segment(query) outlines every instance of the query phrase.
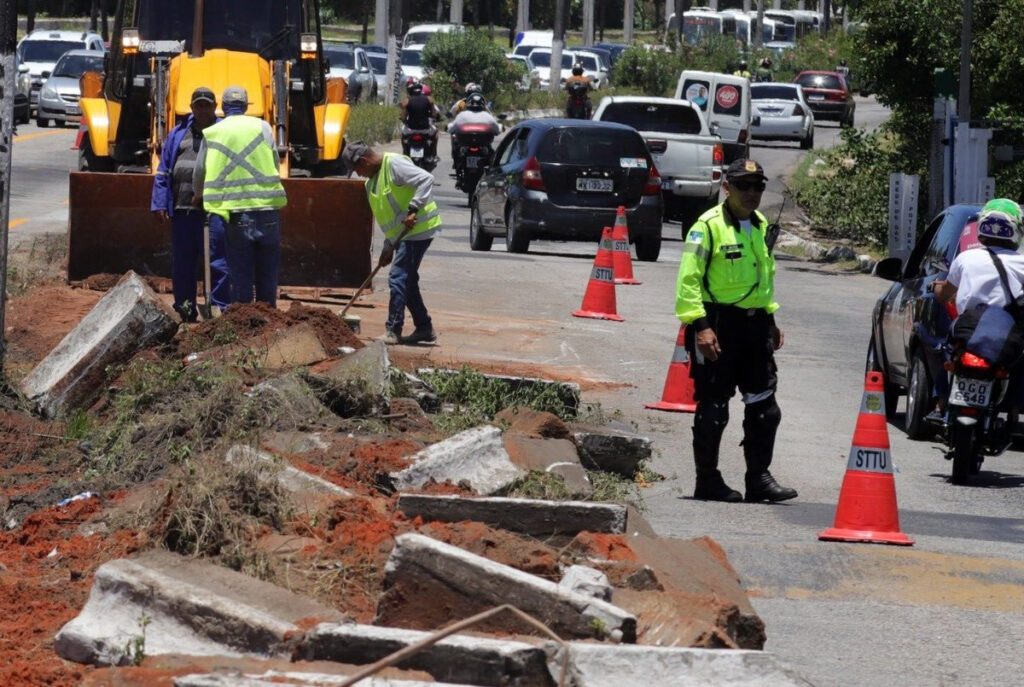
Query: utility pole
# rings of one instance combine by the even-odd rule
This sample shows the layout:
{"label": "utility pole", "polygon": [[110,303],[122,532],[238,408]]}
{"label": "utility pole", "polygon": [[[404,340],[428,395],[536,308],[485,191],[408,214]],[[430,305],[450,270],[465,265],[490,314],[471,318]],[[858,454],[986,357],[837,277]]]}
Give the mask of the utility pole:
{"label": "utility pole", "polygon": [[555,0],[555,11],[552,48],[549,71],[549,89],[552,94],[557,94],[561,88],[561,68],[565,29],[565,18],[567,6],[567,0]]}
{"label": "utility pole", "polygon": [[827,35],[831,29],[831,15],[832,9],[831,4],[831,0],[823,0],[822,7],[824,35]]}
{"label": "utility pole", "polygon": [[961,40],[958,104],[958,109],[957,113],[959,125],[969,125],[970,117],[970,45],[972,29],[972,0],[964,0],[963,9],[963,18]]}
{"label": "utility pole", "polygon": [[[463,0],[451,0],[450,13],[450,23],[460,25],[463,23]],[[477,24],[479,23],[477,16],[476,18]]]}
{"label": "utility pole", "polygon": [[389,105],[395,104],[401,87],[399,83],[402,23],[403,0],[384,0],[388,5],[388,36],[387,40],[388,56],[386,71],[386,81],[390,85],[385,96],[385,103]]}
{"label": "utility pole", "polygon": [[516,33],[528,31],[529,29],[529,12],[530,0],[518,0],[517,10]]}
{"label": "utility pole", "polygon": [[762,46],[762,42],[764,21],[764,0],[758,0],[757,5],[757,26],[754,38],[754,45],[759,48]]}
{"label": "utility pole", "polygon": [[388,19],[389,13],[388,0],[375,0],[374,31],[374,43],[377,45],[388,45]]}
{"label": "utility pole", "polygon": [[594,41],[594,26],[595,28],[594,4],[595,0],[583,0],[582,9],[582,21],[583,19],[582,35],[583,45],[588,46],[593,45]]}
{"label": "utility pole", "polygon": [[16,2],[12,1],[4,2],[0,8],[0,370],[3,369],[6,351],[5,328],[6,295],[8,250],[9,204],[10,200],[13,136],[14,99],[16,75],[15,57],[17,24]]}
{"label": "utility pole", "polygon": [[634,5],[634,0],[625,0],[624,3],[623,26],[623,42],[627,44],[632,43],[633,39],[633,23],[635,6]]}

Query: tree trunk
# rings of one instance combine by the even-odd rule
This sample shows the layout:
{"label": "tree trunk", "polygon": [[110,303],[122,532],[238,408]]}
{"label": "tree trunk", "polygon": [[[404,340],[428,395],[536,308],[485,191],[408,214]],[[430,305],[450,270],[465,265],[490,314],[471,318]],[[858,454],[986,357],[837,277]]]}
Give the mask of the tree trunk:
{"label": "tree trunk", "polygon": [[26,0],[26,10],[27,14],[26,25],[26,34],[31,33],[34,29],[36,7],[35,0]]}
{"label": "tree trunk", "polygon": [[480,0],[473,0],[473,21],[475,29],[479,29],[480,25]]}
{"label": "tree trunk", "polygon": [[91,0],[90,7],[90,17],[89,30],[96,33],[98,29],[98,17],[100,9],[100,0]]}
{"label": "tree trunk", "polygon": [[444,0],[437,0],[436,11],[436,23],[442,23],[443,19]]}
{"label": "tree trunk", "polygon": [[368,27],[370,11],[370,7],[369,6],[370,0],[363,0],[361,4],[362,18],[361,43],[366,44],[368,43]]}
{"label": "tree trunk", "polygon": [[110,40],[108,20],[108,16],[110,13],[109,0],[103,0],[101,3],[101,36],[105,42],[109,42]]}
{"label": "tree trunk", "polygon": [[598,24],[599,42],[604,42],[604,35],[607,0],[597,0],[599,7]]}

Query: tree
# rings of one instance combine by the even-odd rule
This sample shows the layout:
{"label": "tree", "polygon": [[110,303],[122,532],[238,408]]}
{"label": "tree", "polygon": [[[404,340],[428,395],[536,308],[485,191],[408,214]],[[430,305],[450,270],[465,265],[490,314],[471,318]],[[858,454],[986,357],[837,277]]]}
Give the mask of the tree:
{"label": "tree", "polygon": [[422,54],[422,61],[425,69],[432,73],[428,79],[438,102],[445,102],[461,95],[461,89],[467,82],[481,83],[488,98],[493,98],[497,93],[512,89],[518,74],[510,66],[504,56],[504,52],[488,35],[486,31],[467,29],[463,31],[436,33],[426,45]]}

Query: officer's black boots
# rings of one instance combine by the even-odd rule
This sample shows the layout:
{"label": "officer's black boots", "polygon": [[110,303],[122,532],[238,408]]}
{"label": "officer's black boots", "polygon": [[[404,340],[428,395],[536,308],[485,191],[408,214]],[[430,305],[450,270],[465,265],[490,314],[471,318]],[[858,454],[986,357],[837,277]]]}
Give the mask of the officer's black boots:
{"label": "officer's black boots", "polygon": [[727,485],[717,467],[721,438],[728,420],[728,400],[720,403],[702,403],[698,407],[693,426],[694,445],[694,455],[697,475],[694,499],[715,501],[738,502],[742,500],[741,494]]}
{"label": "officer's black boots", "polygon": [[704,470],[698,469],[694,498],[698,500],[733,502],[739,502],[743,499],[741,494],[727,485],[718,470]]}
{"label": "officer's black boots", "polygon": [[747,474],[745,481],[746,490],[745,501],[750,502],[778,502],[796,498],[798,494],[796,490],[779,485],[771,474],[766,470],[759,474]]}

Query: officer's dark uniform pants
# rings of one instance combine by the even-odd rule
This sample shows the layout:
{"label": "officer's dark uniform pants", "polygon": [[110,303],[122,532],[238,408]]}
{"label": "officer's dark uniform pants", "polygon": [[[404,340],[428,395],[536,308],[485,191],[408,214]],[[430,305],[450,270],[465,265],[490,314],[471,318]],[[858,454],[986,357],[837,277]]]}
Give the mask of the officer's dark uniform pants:
{"label": "officer's dark uniform pants", "polygon": [[781,419],[781,412],[776,402],[777,372],[770,329],[771,319],[762,309],[747,310],[734,307],[705,304],[709,319],[719,341],[721,353],[716,362],[709,361],[695,349],[695,333],[692,327],[687,328],[686,344],[691,356],[691,376],[694,382],[697,407],[693,428],[693,447],[698,479],[719,479],[718,464],[720,442],[729,418],[729,401],[738,386],[745,402],[743,447],[749,480],[765,472],[771,463],[777,429]]}

